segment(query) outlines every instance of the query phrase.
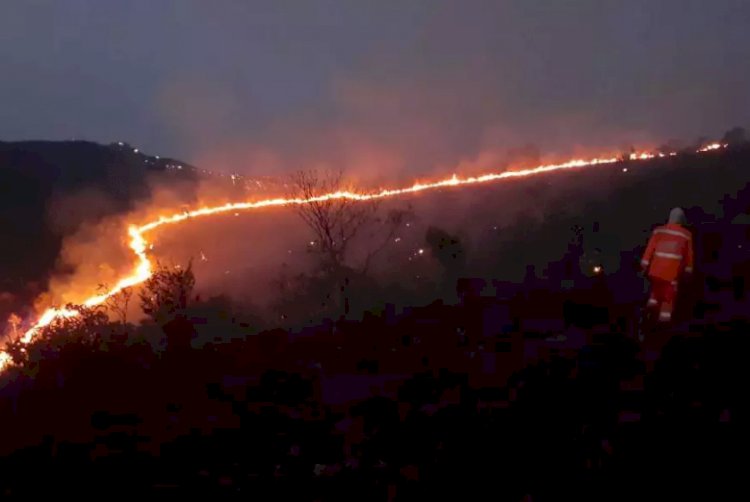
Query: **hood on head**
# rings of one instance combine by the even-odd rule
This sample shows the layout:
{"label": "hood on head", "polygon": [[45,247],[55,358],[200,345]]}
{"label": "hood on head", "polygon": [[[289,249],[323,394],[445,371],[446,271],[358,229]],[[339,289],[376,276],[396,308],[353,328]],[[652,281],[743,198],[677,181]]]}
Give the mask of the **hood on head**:
{"label": "hood on head", "polygon": [[686,217],[684,212],[681,208],[678,207],[671,209],[668,222],[672,224],[680,224],[684,225],[686,222]]}

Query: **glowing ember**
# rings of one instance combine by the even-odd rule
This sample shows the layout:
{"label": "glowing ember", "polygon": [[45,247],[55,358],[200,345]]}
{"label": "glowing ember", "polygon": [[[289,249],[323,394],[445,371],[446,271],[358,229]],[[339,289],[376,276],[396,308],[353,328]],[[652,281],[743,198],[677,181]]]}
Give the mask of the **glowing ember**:
{"label": "glowing ember", "polygon": [[[145,251],[152,248],[145,239],[144,235],[164,225],[176,224],[194,218],[230,212],[238,216],[238,211],[280,206],[298,205],[337,199],[345,199],[362,201],[392,197],[446,187],[472,185],[501,180],[506,178],[527,177],[555,171],[617,163],[620,159],[612,157],[587,160],[573,160],[559,164],[542,165],[534,168],[462,178],[454,174],[450,178],[433,182],[416,183],[411,187],[380,190],[372,193],[359,193],[347,191],[338,191],[306,199],[300,198],[278,198],[249,202],[231,203],[213,207],[204,207],[191,211],[184,211],[168,216],[161,216],[156,220],[140,226],[131,225],[128,230],[130,241],[129,246],[138,258],[132,274],[122,279],[108,292],[91,297],[83,302],[84,307],[98,306],[123,289],[145,282],[152,274],[152,265]],[[35,324],[22,336],[21,341],[27,345],[44,328],[56,319],[74,317],[80,314],[77,310],[50,308],[43,313]],[[11,356],[6,352],[0,352],[0,373],[11,363]],[[649,153],[633,153],[628,157],[632,160],[648,160],[657,156]],[[717,142],[702,148],[697,152],[705,152],[727,147]],[[601,271],[601,267],[595,267],[596,274]],[[673,151],[670,156],[677,155]]]}

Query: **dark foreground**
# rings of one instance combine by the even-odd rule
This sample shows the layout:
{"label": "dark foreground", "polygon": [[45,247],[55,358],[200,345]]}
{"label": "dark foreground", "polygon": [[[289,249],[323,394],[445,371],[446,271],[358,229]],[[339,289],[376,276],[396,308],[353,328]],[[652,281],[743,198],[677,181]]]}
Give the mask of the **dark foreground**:
{"label": "dark foreground", "polygon": [[189,319],[167,327],[167,350],[153,350],[150,345],[112,334],[92,340],[73,339],[51,351],[34,369],[5,376],[0,402],[1,489],[4,497],[29,498],[38,496],[160,494],[227,496],[256,500],[625,500],[698,498],[713,501],[732,493],[744,473],[746,448],[742,439],[748,419],[748,323],[687,323],[648,338],[643,347],[629,334],[611,328],[566,326],[563,336],[536,335],[528,323],[503,326],[498,301],[478,298],[456,306],[434,305],[399,316],[368,317],[362,322],[333,325],[292,337],[276,331],[194,351],[187,342],[194,327]]}

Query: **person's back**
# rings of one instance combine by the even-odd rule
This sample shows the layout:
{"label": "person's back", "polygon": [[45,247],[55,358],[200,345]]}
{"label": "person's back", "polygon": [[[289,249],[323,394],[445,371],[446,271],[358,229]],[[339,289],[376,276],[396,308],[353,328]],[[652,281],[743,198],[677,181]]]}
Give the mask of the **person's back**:
{"label": "person's back", "polygon": [[669,222],[665,225],[661,225],[654,230],[642,259],[641,264],[652,284],[652,291],[647,305],[654,307],[660,304],[659,321],[671,321],[672,312],[678,284],[686,274],[692,273],[693,265],[693,249],[692,234],[685,228],[686,218],[681,208],[674,208],[670,213]]}

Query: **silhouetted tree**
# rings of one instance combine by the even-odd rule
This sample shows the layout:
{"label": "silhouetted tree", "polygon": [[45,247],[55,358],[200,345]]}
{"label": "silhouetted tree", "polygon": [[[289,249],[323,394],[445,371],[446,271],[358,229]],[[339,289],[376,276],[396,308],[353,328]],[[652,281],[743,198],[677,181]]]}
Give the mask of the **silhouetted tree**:
{"label": "silhouetted tree", "polygon": [[145,283],[139,295],[143,312],[149,316],[156,323],[163,324],[184,313],[190,299],[195,283],[195,279],[192,269],[192,261],[185,267],[178,266],[170,267],[159,264],[153,274]]}
{"label": "silhouetted tree", "polygon": [[[133,287],[123,288],[123,289],[107,298],[104,303],[105,310],[110,314],[124,327],[127,323],[128,309],[133,293]],[[107,285],[100,285],[99,289],[101,294],[111,290]]]}
{"label": "silhouetted tree", "polygon": [[[283,274],[276,283],[284,297],[281,303],[289,306],[289,287],[294,283],[297,292],[304,292],[315,297],[316,307],[309,312],[325,312],[334,316],[349,312],[351,291],[355,283],[366,279],[375,257],[385,249],[403,223],[412,212],[410,207],[392,210],[382,219],[378,214],[379,204],[377,200],[326,199],[313,201],[295,206],[298,214],[312,231],[314,237],[307,249],[320,257],[319,270],[311,276],[301,274],[294,276]],[[293,196],[307,200],[331,193],[354,190],[345,186],[341,172],[300,171],[293,176],[292,183],[294,190]],[[357,264],[349,257],[352,244],[358,238],[365,243],[364,256]]]}
{"label": "silhouetted tree", "polygon": [[57,317],[51,323],[37,331],[33,337],[28,343],[24,343],[21,336],[16,337],[7,343],[5,349],[11,357],[14,363],[30,370],[30,366],[36,366],[43,358],[50,358],[58,354],[66,345],[77,344],[93,348],[97,346],[108,323],[108,318],[102,306],[88,307],[79,305],[69,304],[64,307],[69,311],[74,311],[79,314],[69,317]]}
{"label": "silhouetted tree", "polygon": [[69,337],[79,338],[85,340],[92,340],[101,334],[101,329],[108,324],[108,320],[105,310],[102,305],[90,307],[80,305],[68,304],[64,309],[77,311],[78,315],[67,317],[58,317],[45,327],[41,329],[39,339],[55,339],[57,335],[63,335],[67,333]]}
{"label": "silhouetted tree", "polygon": [[[323,257],[322,265],[325,270],[334,273],[344,265],[349,247],[352,241],[367,223],[372,221],[378,207],[378,201],[356,201],[342,198],[313,201],[295,206],[298,213],[312,231],[315,237],[311,248]],[[341,172],[327,172],[322,174],[315,171],[298,171],[292,179],[296,197],[308,200],[326,194],[345,190]]]}

